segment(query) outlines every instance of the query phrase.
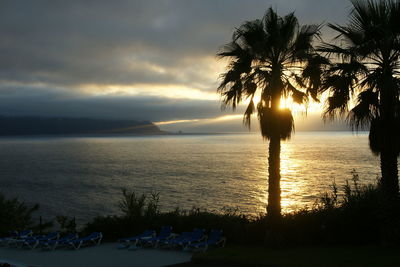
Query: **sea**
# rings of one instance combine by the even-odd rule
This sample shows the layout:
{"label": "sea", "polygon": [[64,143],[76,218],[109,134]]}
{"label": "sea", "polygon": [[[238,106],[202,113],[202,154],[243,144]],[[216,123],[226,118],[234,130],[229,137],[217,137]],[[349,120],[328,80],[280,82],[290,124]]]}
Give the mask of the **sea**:
{"label": "sea", "polygon": [[[11,199],[15,197],[29,205],[37,203],[41,206],[37,213],[46,220],[50,220],[59,215],[75,217],[78,223],[84,224],[99,215],[120,215],[119,204],[122,199],[122,188],[140,194],[159,193],[161,211],[171,211],[178,207],[187,211],[194,207],[214,212],[224,212],[232,210],[251,216],[258,216],[265,213],[267,202],[268,164],[268,141],[263,140],[259,133],[241,134],[173,135],[133,137],[127,136],[6,137],[0,138],[0,192]],[[369,150],[367,132],[297,132],[291,140],[282,142],[281,159],[281,171],[282,207],[284,212],[289,212],[307,207],[312,207],[323,194],[330,191],[334,182],[340,191],[348,180],[350,184],[355,170],[361,184],[375,184],[380,174],[379,158]]]}

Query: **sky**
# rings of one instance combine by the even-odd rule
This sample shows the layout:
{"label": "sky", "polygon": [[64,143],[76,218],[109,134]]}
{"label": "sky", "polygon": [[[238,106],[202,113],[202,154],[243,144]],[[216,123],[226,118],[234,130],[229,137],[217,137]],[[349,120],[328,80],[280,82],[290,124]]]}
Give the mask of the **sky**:
{"label": "sky", "polygon": [[[161,129],[171,131],[205,132],[209,131],[230,132],[247,130],[241,124],[243,108],[239,108],[234,112],[230,110],[221,110],[220,98],[216,91],[219,81],[219,76],[225,69],[227,62],[216,58],[216,54],[221,47],[230,41],[233,31],[245,21],[261,18],[267,9],[272,6],[281,16],[293,11],[301,24],[345,23],[351,4],[348,0],[284,0],[278,1],[240,0],[121,0],[115,1],[103,0],[69,1],[53,0],[43,1],[1,0],[0,5],[0,115],[15,116],[30,115],[34,116],[104,118],[157,121]],[[296,113],[297,128],[301,130],[320,130],[343,129],[343,126],[325,125],[320,118],[320,108],[316,105],[308,111],[307,119],[300,111]],[[324,41],[332,40],[333,33],[325,26],[322,30]]]}

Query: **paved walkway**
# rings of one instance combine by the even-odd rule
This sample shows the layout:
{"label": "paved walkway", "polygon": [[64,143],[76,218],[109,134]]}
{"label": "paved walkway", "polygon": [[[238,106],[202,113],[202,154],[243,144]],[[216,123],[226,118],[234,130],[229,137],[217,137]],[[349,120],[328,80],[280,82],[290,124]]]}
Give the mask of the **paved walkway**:
{"label": "paved walkway", "polygon": [[190,253],[181,251],[150,249],[141,249],[133,251],[122,249],[117,249],[117,243],[106,243],[99,246],[82,248],[76,251],[59,249],[55,251],[43,251],[39,249],[32,250],[2,247],[0,249],[0,262],[4,261],[16,264],[22,267],[28,266],[47,267],[69,267],[73,266],[96,267],[130,267],[134,266],[147,267],[156,267],[186,262],[190,261],[191,257]]}

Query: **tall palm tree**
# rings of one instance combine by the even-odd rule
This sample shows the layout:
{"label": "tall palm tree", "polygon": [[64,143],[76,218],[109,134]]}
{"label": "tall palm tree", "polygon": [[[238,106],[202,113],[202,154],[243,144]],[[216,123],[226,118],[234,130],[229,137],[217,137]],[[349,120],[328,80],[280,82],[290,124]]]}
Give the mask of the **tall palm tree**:
{"label": "tall palm tree", "polygon": [[[268,199],[267,214],[273,218],[279,218],[281,214],[280,177],[280,158],[281,140],[289,139],[294,129],[293,118],[290,109],[280,109],[281,98],[292,98],[294,102],[305,103],[310,96],[316,99],[316,95],[321,82],[320,77],[321,72],[320,63],[324,63],[324,58],[317,55],[312,44],[314,38],[319,37],[319,26],[313,25],[307,25],[300,27],[297,19],[292,12],[282,18],[270,7],[261,19],[245,22],[235,30],[231,42],[222,47],[217,55],[221,58],[229,58],[229,63],[226,73],[221,74],[221,81],[218,91],[222,97],[222,107],[231,106],[234,110],[238,104],[245,100],[249,101],[243,120],[246,125],[250,127],[251,116],[256,113],[259,120],[262,136],[269,141],[269,147],[268,170],[269,174],[268,187]],[[256,107],[255,100],[256,94],[261,99]],[[303,92],[296,88],[303,88]]]}
{"label": "tall palm tree", "polygon": [[[380,154],[381,166],[381,185],[384,193],[391,197],[397,197],[399,192],[398,169],[397,157],[400,151],[400,103],[399,99],[400,85],[400,1],[385,0],[375,1],[368,1],[352,1],[353,8],[350,14],[350,22],[345,26],[330,24],[328,26],[338,32],[337,39],[341,41],[338,45],[326,43],[319,49],[338,59],[331,64],[322,88],[330,91],[330,96],[327,100],[325,116],[332,118],[346,114],[349,123],[356,129],[369,126],[369,139],[371,151]],[[349,111],[349,104],[354,96],[357,104]]]}

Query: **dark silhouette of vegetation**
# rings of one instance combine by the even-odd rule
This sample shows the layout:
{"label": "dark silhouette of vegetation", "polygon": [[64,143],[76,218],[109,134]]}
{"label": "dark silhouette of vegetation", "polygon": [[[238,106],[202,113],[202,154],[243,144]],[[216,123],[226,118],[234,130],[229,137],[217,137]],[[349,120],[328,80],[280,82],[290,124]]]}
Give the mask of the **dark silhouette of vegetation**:
{"label": "dark silhouette of vegetation", "polygon": [[160,213],[159,198],[159,193],[144,194],[138,195],[133,191],[124,190],[122,199],[119,204],[119,208],[123,216],[99,216],[87,224],[82,231],[86,233],[92,232],[96,229],[102,232],[106,240],[114,241],[118,238],[125,236],[134,235],[147,229],[159,229],[165,225],[169,225],[173,226],[175,232],[180,232],[190,230],[197,227],[209,229],[217,225],[222,226],[226,229],[236,229],[231,231],[233,235],[237,231],[243,230],[237,226],[240,225],[240,221],[247,222],[246,216],[239,216],[231,210],[226,210],[223,215],[210,213],[197,208],[187,211],[178,208],[169,212]]}
{"label": "dark silhouette of vegetation", "polygon": [[56,216],[56,220],[59,225],[59,230],[62,236],[70,233],[74,233],[77,232],[76,226],[77,228],[76,222],[74,217],[72,218],[66,216],[58,215],[60,216]]}
{"label": "dark silhouette of vegetation", "polygon": [[[3,236],[7,235],[10,231],[19,230],[23,230],[29,228],[33,228],[38,229],[43,227],[36,225],[35,226],[32,218],[32,214],[39,209],[39,205],[30,206],[19,200],[16,198],[7,199],[4,195],[0,193],[0,235]],[[42,226],[48,226],[47,224]]]}
{"label": "dark silhouette of vegetation", "polygon": [[347,120],[356,130],[363,127],[369,127],[369,142],[371,150],[375,153],[380,155],[382,176],[381,181],[382,189],[385,193],[385,197],[391,200],[398,197],[399,192],[398,165],[397,161],[400,151],[400,79],[399,75],[400,67],[399,63],[400,51],[400,2],[388,0],[370,1],[352,1],[353,7],[348,25],[343,26],[329,23],[329,27],[340,34],[336,37],[340,44],[325,43],[320,47],[320,51],[324,52],[333,58],[327,71],[322,88],[330,92],[325,111],[325,118],[332,118],[346,114],[353,97],[357,98],[357,104],[348,113]]}
{"label": "dark silhouette of vegetation", "polygon": [[[301,104],[307,102],[309,95],[316,100],[317,90],[320,85],[320,77],[321,71],[320,64],[325,62],[325,59],[319,56],[314,49],[312,43],[314,39],[320,37],[319,26],[315,25],[307,25],[300,27],[297,19],[293,12],[281,18],[273,9],[269,8],[262,19],[245,22],[235,30],[231,42],[225,45],[217,55],[221,58],[229,58],[228,71],[222,75],[222,81],[218,89],[223,99],[223,107],[231,106],[234,110],[240,102],[248,99],[249,103],[244,115],[244,122],[249,128],[251,116],[256,113],[260,122],[262,136],[269,141],[269,157],[268,161],[269,167],[268,203],[267,212],[271,218],[279,218],[281,214],[280,173],[280,160],[281,140],[289,139],[294,129],[293,118],[290,109],[281,109],[280,104],[282,98],[292,98],[294,102]],[[262,100],[256,106],[254,101],[257,96]],[[304,91],[297,90],[302,87]]]}
{"label": "dark silhouette of vegetation", "polygon": [[214,229],[224,229],[224,233],[230,236],[232,241],[240,242],[246,238],[245,226],[249,224],[251,220],[246,216],[238,213],[237,210],[228,209],[224,209],[220,214],[208,212],[199,208],[194,207],[188,211],[178,208],[169,212],[160,212],[159,199],[159,193],[144,194],[138,195],[133,191],[129,191],[124,188],[122,192],[123,197],[118,206],[123,215],[119,216],[99,216],[95,218],[84,227],[82,232],[86,234],[95,231],[101,231],[106,240],[114,241],[118,238],[137,234],[147,229],[160,229],[162,226],[169,225],[173,226],[174,232],[190,231],[194,228]]}

